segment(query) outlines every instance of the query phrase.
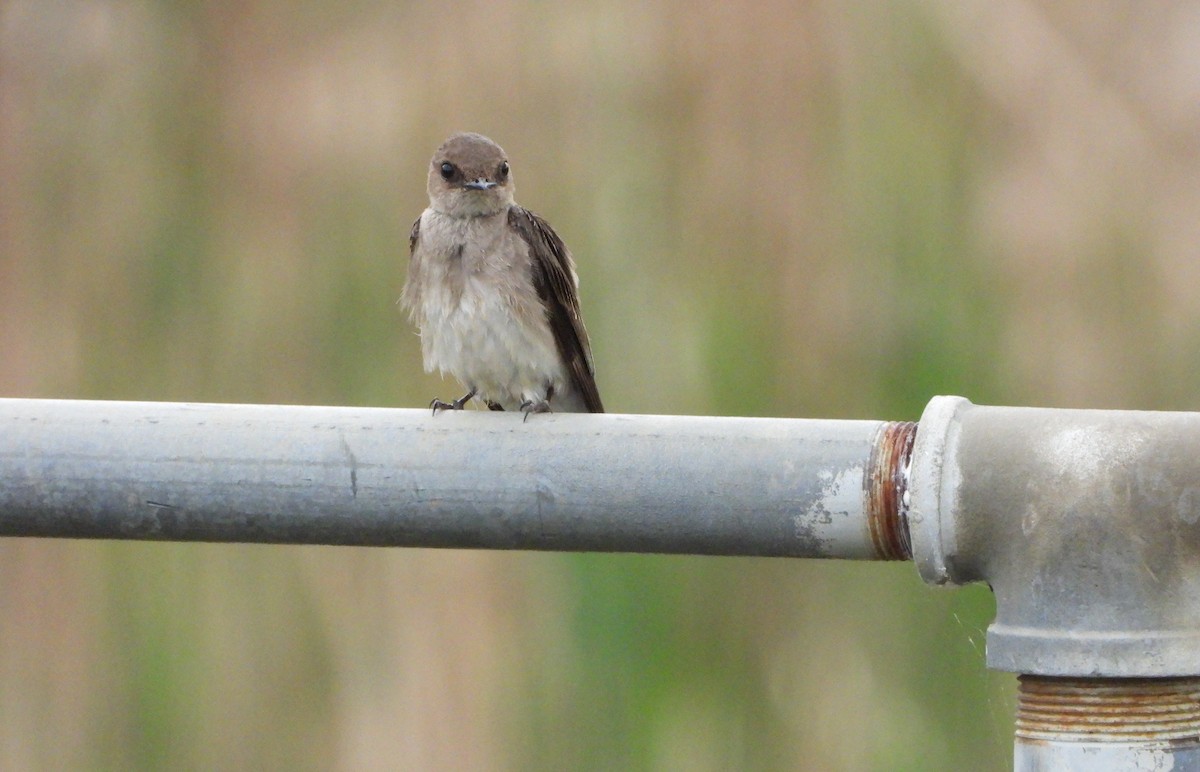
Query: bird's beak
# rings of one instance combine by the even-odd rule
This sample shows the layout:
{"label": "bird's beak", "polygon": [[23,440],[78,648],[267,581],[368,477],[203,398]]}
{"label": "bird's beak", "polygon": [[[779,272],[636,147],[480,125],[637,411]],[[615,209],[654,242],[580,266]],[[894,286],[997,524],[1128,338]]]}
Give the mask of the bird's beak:
{"label": "bird's beak", "polygon": [[481,177],[481,178],[472,181],[468,181],[463,184],[464,188],[472,190],[487,190],[496,186],[498,184],[494,182]]}

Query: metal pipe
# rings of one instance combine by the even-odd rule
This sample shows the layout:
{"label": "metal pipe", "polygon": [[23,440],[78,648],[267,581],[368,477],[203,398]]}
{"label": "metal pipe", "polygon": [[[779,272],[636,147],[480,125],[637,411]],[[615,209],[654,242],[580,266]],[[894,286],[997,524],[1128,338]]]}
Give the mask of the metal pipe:
{"label": "metal pipe", "polygon": [[987,663],[992,668],[1020,672],[1015,763],[1016,770],[1200,769],[1200,414],[1133,411],[1070,410],[977,406],[959,397],[937,397],[926,406],[915,443],[907,489],[914,558],[924,579],[935,584],[987,582],[996,594],[996,618],[987,632]]}
{"label": "metal pipe", "polygon": [[986,581],[996,594],[997,617],[988,630],[987,661],[995,669],[1052,676],[1157,677],[1200,675],[1200,413],[1053,409],[977,406],[959,397],[936,397],[924,411],[914,449],[909,492],[915,561],[925,578],[932,583]]}
{"label": "metal pipe", "polygon": [[532,416],[474,411],[431,414],[427,410],[0,399],[0,535],[11,536],[713,554],[902,560],[908,554],[900,488],[916,425],[861,421],[554,414]]}
{"label": "metal pipe", "polygon": [[1200,769],[1200,414],[983,407],[957,397],[936,397],[919,424],[855,421],[550,414],[523,421],[514,414],[316,407],[0,400],[0,535],[639,552],[915,560],[923,578],[936,585],[986,581],[996,593],[997,617],[988,632],[988,666],[1020,673],[1016,769],[1114,769],[1140,765]]}

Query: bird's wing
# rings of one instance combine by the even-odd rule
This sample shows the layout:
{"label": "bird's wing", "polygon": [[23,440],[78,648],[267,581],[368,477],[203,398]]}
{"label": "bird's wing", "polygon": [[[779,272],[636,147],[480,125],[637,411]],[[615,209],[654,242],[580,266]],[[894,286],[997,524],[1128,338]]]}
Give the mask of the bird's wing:
{"label": "bird's wing", "polygon": [[508,211],[508,222],[522,237],[529,247],[534,285],[547,310],[548,319],[560,354],[567,368],[573,387],[581,396],[588,411],[598,413],[604,410],[596,385],[589,341],[579,310],[578,292],[572,258],[566,246],[547,222],[535,214],[514,204]]}
{"label": "bird's wing", "polygon": [[410,258],[415,249],[419,239],[421,218],[419,216],[414,222],[410,232],[409,240],[410,252]]}
{"label": "bird's wing", "polygon": [[418,217],[411,228],[409,237],[410,259],[407,276],[398,303],[409,312],[410,317],[416,317],[418,301],[418,284],[414,279],[414,273],[417,269],[416,250],[419,239],[421,218]]}

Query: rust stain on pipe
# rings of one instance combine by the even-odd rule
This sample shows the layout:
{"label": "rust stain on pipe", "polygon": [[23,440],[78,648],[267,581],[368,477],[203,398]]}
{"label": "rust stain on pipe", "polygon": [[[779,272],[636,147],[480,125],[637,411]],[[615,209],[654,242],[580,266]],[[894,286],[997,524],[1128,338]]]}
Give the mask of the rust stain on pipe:
{"label": "rust stain on pipe", "polygon": [[914,422],[889,422],[882,424],[875,438],[864,479],[867,501],[867,519],[871,537],[878,558],[884,560],[907,560],[913,557],[907,522],[905,499],[908,469],[918,425]]}

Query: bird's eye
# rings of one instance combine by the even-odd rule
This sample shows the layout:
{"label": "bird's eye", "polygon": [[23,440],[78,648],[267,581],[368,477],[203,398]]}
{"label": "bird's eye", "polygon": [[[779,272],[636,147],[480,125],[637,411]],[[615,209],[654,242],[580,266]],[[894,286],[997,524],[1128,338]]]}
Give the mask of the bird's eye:
{"label": "bird's eye", "polygon": [[456,170],[453,164],[449,162],[445,162],[441,164],[440,171],[441,176],[446,180],[452,179],[455,175]]}
{"label": "bird's eye", "polygon": [[503,161],[498,170],[498,177],[501,181],[508,177],[510,171],[508,161]]}

